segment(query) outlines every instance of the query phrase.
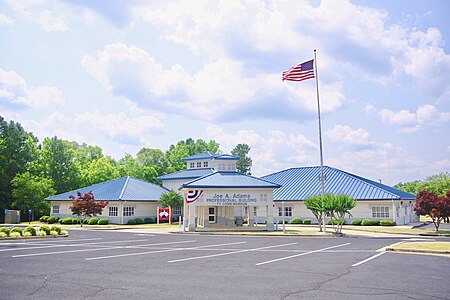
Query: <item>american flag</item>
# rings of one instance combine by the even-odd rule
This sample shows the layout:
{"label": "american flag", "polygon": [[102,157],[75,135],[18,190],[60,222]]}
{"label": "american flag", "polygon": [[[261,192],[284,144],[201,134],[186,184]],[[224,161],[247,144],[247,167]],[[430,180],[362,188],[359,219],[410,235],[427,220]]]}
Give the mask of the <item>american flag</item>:
{"label": "american flag", "polygon": [[315,78],[314,69],[313,67],[314,59],[311,60],[297,65],[289,69],[290,70],[283,71],[282,76],[282,80],[295,81],[303,81],[303,80]]}

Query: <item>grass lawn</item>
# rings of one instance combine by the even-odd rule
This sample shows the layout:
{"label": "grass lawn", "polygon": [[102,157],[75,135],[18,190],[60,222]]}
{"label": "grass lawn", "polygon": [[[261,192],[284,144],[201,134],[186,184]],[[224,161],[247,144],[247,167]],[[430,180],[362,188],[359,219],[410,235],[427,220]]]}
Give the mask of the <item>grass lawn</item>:
{"label": "grass lawn", "polygon": [[419,250],[433,250],[446,251],[450,251],[450,242],[405,242],[392,246],[392,248],[400,250],[407,250],[405,249],[412,250],[410,249]]}

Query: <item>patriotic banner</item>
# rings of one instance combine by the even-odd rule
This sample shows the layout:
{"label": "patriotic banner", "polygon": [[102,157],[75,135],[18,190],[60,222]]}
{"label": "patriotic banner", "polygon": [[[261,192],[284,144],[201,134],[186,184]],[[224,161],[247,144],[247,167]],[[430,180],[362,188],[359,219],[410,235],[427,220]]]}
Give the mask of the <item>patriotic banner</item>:
{"label": "patriotic banner", "polygon": [[314,69],[314,59],[311,60],[306,62],[305,62],[293,67],[288,70],[282,72],[282,80],[295,81],[303,81],[303,80],[315,78]]}
{"label": "patriotic banner", "polygon": [[168,208],[158,208],[158,217],[159,221],[165,221],[169,220],[170,216],[170,209]]}
{"label": "patriotic banner", "polygon": [[186,193],[185,198],[186,203],[191,203],[198,199],[203,192],[203,190],[191,190]]}

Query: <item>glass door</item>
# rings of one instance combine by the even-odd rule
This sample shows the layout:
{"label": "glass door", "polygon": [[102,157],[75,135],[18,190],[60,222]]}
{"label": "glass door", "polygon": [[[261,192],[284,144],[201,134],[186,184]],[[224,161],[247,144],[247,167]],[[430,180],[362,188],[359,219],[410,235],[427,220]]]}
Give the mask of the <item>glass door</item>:
{"label": "glass door", "polygon": [[216,220],[215,207],[209,207],[208,210],[208,219],[210,224],[215,223],[216,223]]}

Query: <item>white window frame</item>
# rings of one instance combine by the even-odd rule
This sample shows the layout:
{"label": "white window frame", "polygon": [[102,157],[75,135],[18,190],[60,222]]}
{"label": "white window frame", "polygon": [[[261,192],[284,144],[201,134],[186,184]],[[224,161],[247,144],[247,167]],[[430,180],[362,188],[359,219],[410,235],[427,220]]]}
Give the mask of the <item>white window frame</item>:
{"label": "white window frame", "polygon": [[182,207],[180,206],[181,207],[176,207],[172,208],[172,214],[175,215],[181,215],[182,213]]}
{"label": "white window frame", "polygon": [[203,167],[206,168],[208,167],[208,162],[206,161],[204,162],[203,163]]}
{"label": "white window frame", "polygon": [[201,162],[197,162],[197,168],[201,168],[202,164]]}
{"label": "white window frame", "polygon": [[133,217],[135,214],[135,207],[133,206],[124,206],[123,209],[123,216],[126,217]]}
{"label": "white window frame", "polygon": [[[293,207],[291,206],[286,206],[284,207],[285,211],[284,209],[285,214],[284,216],[287,217],[292,217],[293,213]],[[282,213],[282,206],[279,206],[278,209],[278,216],[281,217],[283,216]]]}
{"label": "white window frame", "polygon": [[189,168],[195,168],[195,163],[194,162],[190,162],[189,166],[191,167]]}
{"label": "white window frame", "polygon": [[119,215],[119,211],[118,206],[109,206],[108,209],[108,216],[115,217],[117,217]]}
{"label": "white window frame", "polygon": [[60,212],[60,205],[52,205],[52,213],[54,213],[59,214]]}
{"label": "white window frame", "polygon": [[372,218],[390,218],[390,208],[387,206],[373,206],[371,207],[372,213]]}

